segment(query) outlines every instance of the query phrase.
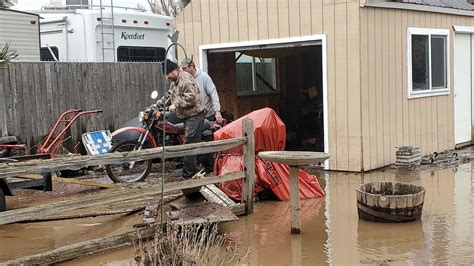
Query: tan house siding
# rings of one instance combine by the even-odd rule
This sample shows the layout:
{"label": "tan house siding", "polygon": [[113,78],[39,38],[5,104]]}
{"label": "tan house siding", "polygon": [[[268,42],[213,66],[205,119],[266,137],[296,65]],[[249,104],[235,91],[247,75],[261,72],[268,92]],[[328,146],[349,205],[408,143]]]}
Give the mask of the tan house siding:
{"label": "tan house siding", "polygon": [[[435,151],[442,151],[454,148],[454,97],[454,38],[453,25],[473,25],[474,19],[460,16],[404,10],[373,8],[361,8],[360,13],[360,53],[361,59],[360,72],[362,119],[363,153],[363,169],[368,170],[384,166],[394,162],[396,146],[405,145],[415,145],[421,147],[423,154],[430,154]],[[407,47],[407,27],[443,29],[450,29],[449,43],[450,47],[450,83],[451,93],[447,96],[439,96],[411,99],[407,99],[407,65],[406,61]]]}
{"label": "tan house siding", "polygon": [[186,47],[187,53],[192,54],[199,62],[199,45],[293,37],[317,34],[326,34],[327,40],[327,70],[329,151],[331,155],[330,168],[339,170],[358,171],[362,170],[362,147],[360,98],[361,100],[359,65],[360,65],[359,42],[359,0],[204,0],[193,0],[177,18],[177,28],[181,33],[180,42]]}

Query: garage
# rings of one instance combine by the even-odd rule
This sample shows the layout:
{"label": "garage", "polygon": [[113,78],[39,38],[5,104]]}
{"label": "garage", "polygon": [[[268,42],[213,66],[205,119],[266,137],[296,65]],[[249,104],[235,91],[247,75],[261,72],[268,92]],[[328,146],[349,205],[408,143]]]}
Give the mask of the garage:
{"label": "garage", "polygon": [[269,106],[277,112],[287,127],[286,150],[328,151],[327,136],[327,115],[325,78],[324,36],[308,36],[303,38],[294,38],[249,42],[243,42],[236,44],[205,45],[200,47],[201,68],[208,72],[215,82],[221,101],[221,110],[230,113],[236,118],[255,110]]}

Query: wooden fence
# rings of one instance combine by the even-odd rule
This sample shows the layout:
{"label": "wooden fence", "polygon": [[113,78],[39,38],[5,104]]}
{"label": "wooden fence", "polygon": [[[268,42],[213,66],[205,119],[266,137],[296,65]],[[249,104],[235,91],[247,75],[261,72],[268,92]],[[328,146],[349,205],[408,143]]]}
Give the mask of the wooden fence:
{"label": "wooden fence", "polygon": [[94,130],[107,129],[112,131],[126,121],[136,116],[138,112],[151,103],[150,94],[153,90],[161,91],[164,82],[160,63],[76,63],[26,62],[21,63],[10,63],[7,68],[0,69],[0,136],[14,135],[30,146],[37,143],[49,132],[61,113],[69,109],[82,109],[87,110],[102,109],[103,113],[79,118],[72,131],[73,136],[76,140],[81,133]]}
{"label": "wooden fence", "polygon": [[[244,168],[242,172],[236,172],[215,177],[208,177],[201,179],[193,179],[180,182],[176,185],[170,184],[165,184],[164,193],[176,190],[197,187],[210,184],[240,179],[244,179],[242,195],[242,202],[246,207],[246,213],[253,213],[253,201],[255,173],[255,146],[252,120],[244,119],[242,125],[242,137],[224,140],[155,148],[129,152],[118,152],[101,155],[74,156],[26,162],[10,163],[0,163],[0,179],[8,177],[29,174],[48,174],[52,172],[64,170],[76,170],[92,166],[114,164],[163,158],[163,148],[164,150],[164,158],[173,158],[192,155],[205,154],[228,150],[238,147],[243,146],[243,160]],[[120,201],[125,192],[123,190],[103,195],[88,196],[81,200],[77,199],[55,203],[49,203],[41,206],[9,211],[0,214],[0,225],[22,221],[33,215],[45,215],[74,210],[80,208]],[[154,193],[161,190],[161,185],[151,185],[145,189],[131,191],[136,198],[142,197],[148,193]],[[0,198],[4,196],[0,186]]]}

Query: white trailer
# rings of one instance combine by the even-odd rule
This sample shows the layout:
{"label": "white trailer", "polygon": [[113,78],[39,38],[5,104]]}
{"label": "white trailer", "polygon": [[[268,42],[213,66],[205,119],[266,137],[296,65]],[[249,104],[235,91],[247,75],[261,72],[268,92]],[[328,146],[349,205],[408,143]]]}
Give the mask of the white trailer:
{"label": "white trailer", "polygon": [[41,54],[42,60],[51,60],[67,62],[80,61],[95,62],[160,61],[164,60],[165,50],[170,43],[168,36],[173,31],[172,18],[151,13],[131,8],[108,7],[88,5],[86,9],[71,9],[67,6],[38,10],[41,17]]}
{"label": "white trailer", "polygon": [[0,50],[4,47],[5,43],[8,43],[11,49],[17,51],[18,57],[14,60],[19,61],[40,61],[40,38],[39,21],[40,19],[38,14],[9,9],[0,9]]}

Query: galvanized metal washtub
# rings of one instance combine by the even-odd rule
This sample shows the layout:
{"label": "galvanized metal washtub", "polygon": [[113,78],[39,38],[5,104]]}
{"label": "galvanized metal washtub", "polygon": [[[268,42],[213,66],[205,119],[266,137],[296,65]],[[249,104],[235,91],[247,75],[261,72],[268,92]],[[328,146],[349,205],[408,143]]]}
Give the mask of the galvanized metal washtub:
{"label": "galvanized metal washtub", "polygon": [[357,195],[357,205],[359,218],[366,220],[375,222],[392,223],[408,222],[417,220],[421,217],[424,200],[425,190],[422,186],[393,182],[370,182],[362,185],[356,189]]}

